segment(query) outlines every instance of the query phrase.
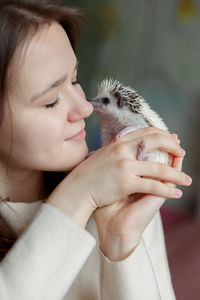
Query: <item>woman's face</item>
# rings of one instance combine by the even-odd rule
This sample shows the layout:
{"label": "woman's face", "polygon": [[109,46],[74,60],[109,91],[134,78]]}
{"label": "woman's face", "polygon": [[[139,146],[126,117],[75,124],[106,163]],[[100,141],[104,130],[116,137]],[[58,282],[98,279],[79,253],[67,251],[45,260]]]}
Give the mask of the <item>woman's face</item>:
{"label": "woman's face", "polygon": [[[24,169],[46,171],[67,171],[74,167],[84,159],[88,151],[85,139],[85,134],[83,131],[78,137],[71,138],[84,129],[85,124],[84,119],[88,117],[93,111],[92,105],[87,101],[80,85],[76,82],[77,78],[77,60],[65,31],[59,24],[55,22],[48,27],[44,25],[31,40],[27,49],[26,53],[22,51],[25,47],[15,53],[14,59],[9,71],[10,75],[9,90],[9,104],[12,112],[13,140],[13,146],[11,160],[11,166]],[[8,107],[6,108],[3,123],[0,129],[0,161],[6,161],[9,152],[11,140],[11,126]],[[22,62],[19,69],[19,61]]]}

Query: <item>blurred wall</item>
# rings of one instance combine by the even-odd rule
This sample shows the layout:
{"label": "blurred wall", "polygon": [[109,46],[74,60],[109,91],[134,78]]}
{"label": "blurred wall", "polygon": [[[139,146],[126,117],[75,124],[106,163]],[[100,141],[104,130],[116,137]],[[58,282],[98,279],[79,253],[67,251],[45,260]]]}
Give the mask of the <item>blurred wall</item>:
{"label": "blurred wall", "polygon": [[[78,56],[80,60],[79,71],[79,78],[86,93],[87,97],[94,97],[97,92],[97,86],[103,78],[110,76],[122,82],[135,88],[150,104],[153,109],[158,112],[168,126],[170,131],[178,133],[182,146],[186,151],[186,155],[182,169],[193,177],[193,185],[189,188],[181,188],[185,194],[178,200],[169,199],[165,205],[172,206],[180,210],[193,212],[200,215],[200,191],[199,184],[200,180],[199,147],[200,142],[199,138],[200,120],[199,114],[200,110],[200,39],[199,35],[200,25],[200,0],[122,0],[95,0],[72,0],[65,3],[82,9],[88,16],[88,20],[82,34]],[[100,145],[100,123],[99,118],[95,112],[87,121],[88,140],[89,150],[96,150]]]}

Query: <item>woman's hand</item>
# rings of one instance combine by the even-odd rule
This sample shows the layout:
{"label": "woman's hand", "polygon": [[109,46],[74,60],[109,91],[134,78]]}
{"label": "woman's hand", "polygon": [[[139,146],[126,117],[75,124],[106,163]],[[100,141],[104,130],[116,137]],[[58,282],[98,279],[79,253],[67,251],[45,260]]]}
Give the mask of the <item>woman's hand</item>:
{"label": "woman's hand", "polygon": [[[176,184],[187,185],[186,174],[166,165],[159,163],[136,161],[137,147],[142,140],[146,145],[145,152],[152,152],[158,149],[162,151],[168,152],[175,156],[183,156],[184,152],[177,142],[168,132],[153,127],[151,128],[144,128],[130,133],[116,141],[114,140],[105,145],[88,158],[81,163],[59,184],[47,200],[47,202],[63,210],[78,222],[85,210],[91,214],[96,208],[109,205],[119,201],[134,193],[139,193],[152,194],[166,198],[177,198],[181,196],[177,194],[177,189],[166,185],[160,181],[168,181]],[[146,177],[153,177],[153,179],[146,179]],[[87,219],[82,224],[86,225]]]}
{"label": "woman's hand", "polygon": [[[155,215],[166,199],[165,198],[144,194],[136,194],[131,197],[123,199],[110,205],[96,209],[94,213],[95,220],[97,224],[101,251],[112,261],[119,261],[130,255],[140,241],[142,234],[153,217]],[[179,171],[182,169],[182,165],[183,157],[174,157],[172,164],[172,167]],[[175,187],[175,185],[171,183],[163,182],[166,186]]]}

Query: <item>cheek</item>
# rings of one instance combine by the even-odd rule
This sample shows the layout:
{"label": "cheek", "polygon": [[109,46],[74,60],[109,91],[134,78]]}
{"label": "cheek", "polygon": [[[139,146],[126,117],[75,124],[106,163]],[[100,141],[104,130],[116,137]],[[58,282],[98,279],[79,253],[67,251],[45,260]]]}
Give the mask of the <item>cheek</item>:
{"label": "cheek", "polygon": [[[37,113],[30,112],[26,113],[19,112],[16,114],[17,118],[12,117],[12,123],[14,130],[12,138],[13,141],[12,146],[12,153],[11,164],[12,164],[18,167],[41,170],[58,171],[63,171],[70,170],[83,160],[88,152],[85,140],[77,143],[67,143],[63,141],[69,134],[68,129],[66,111],[63,110],[55,111],[50,114],[42,111],[41,113],[37,111]],[[0,144],[0,159],[6,161],[7,161],[10,150],[10,134],[10,122],[6,122],[3,127],[0,128],[0,135],[1,139]]]}
{"label": "cheek", "polygon": [[25,114],[20,119],[14,120],[13,124],[14,130],[14,140],[15,146],[21,148],[22,146],[24,150],[29,151],[35,151],[39,150],[43,152],[44,151],[51,151],[54,145],[58,144],[62,137],[63,137],[63,133],[65,124],[65,117],[61,114],[57,115],[51,111],[51,113],[46,111],[38,112],[30,114]]}
{"label": "cheek", "polygon": [[26,141],[29,141],[33,143],[33,147],[41,145],[40,146],[45,150],[49,150],[57,143],[58,143],[63,135],[64,122],[62,118],[52,118],[48,117],[44,116],[46,117],[38,117],[36,122],[34,122],[30,124],[28,132],[27,129],[25,134],[26,138]]}

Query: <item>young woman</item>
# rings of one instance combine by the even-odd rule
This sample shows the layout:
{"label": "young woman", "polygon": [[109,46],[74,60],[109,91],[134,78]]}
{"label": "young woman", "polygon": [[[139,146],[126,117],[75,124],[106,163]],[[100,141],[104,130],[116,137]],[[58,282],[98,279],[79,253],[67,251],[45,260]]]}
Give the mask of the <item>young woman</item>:
{"label": "young woman", "polygon": [[[185,153],[176,135],[154,128],[140,129],[106,145],[86,159],[88,151],[85,140],[84,119],[91,115],[93,108],[86,98],[77,79],[77,59],[74,51],[81,17],[78,11],[61,6],[58,1],[42,0],[1,0],[0,5],[0,103],[1,110],[0,143],[0,190],[1,194],[0,213],[0,251],[1,255],[0,274],[0,298],[4,300],[11,299],[30,300],[35,299],[106,300],[165,299],[169,300],[174,298],[166,256],[162,227],[158,210],[167,198],[181,198],[181,192],[175,185],[191,185],[191,178],[181,171],[181,165]],[[159,149],[172,154],[174,158],[172,167],[157,163],[136,161],[137,146],[142,140],[145,144],[145,151],[149,152]],[[133,203],[126,201],[128,195],[141,192],[141,197]]]}

